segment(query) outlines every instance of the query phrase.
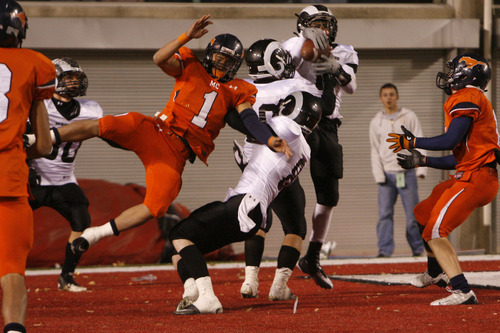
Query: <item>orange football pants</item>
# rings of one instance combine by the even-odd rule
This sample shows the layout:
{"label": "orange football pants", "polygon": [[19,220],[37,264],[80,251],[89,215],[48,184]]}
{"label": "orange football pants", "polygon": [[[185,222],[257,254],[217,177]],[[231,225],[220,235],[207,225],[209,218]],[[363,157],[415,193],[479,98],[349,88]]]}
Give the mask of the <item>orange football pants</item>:
{"label": "orange football pants", "polygon": [[33,225],[33,214],[27,197],[0,197],[0,277],[10,273],[18,273],[24,276],[25,272],[27,257],[33,245],[34,234]]}
{"label": "orange football pants", "polygon": [[425,227],[422,236],[425,241],[448,236],[452,231],[464,222],[467,218],[476,208],[481,207],[491,202],[495,197],[499,187],[497,171],[493,168],[485,166],[476,171],[464,173],[462,178],[457,179],[457,175],[435,186],[430,196],[418,204],[414,209],[414,213],[418,223]]}
{"label": "orange football pants", "polygon": [[182,183],[181,177],[186,161],[189,157],[189,150],[176,135],[164,128],[159,120],[133,111],[122,115],[106,116],[99,119],[99,136],[110,140],[127,149],[134,151],[143,163],[146,173],[146,192],[144,203],[154,217],[159,217],[163,216],[180,191]]}

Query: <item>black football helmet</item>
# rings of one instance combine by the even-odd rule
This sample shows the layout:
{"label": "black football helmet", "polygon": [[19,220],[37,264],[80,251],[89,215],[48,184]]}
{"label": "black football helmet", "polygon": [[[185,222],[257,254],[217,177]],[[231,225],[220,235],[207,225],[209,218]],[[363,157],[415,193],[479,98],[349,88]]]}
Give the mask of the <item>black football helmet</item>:
{"label": "black football helmet", "polygon": [[205,57],[204,55],[203,65],[207,72],[215,79],[221,82],[227,82],[233,79],[241,65],[244,58],[244,52],[243,45],[237,37],[231,34],[221,34],[213,38],[207,46],[205,50]]}
{"label": "black football helmet", "polygon": [[299,124],[304,134],[307,135],[311,133],[317,125],[321,118],[322,112],[321,100],[308,92],[302,91],[296,91],[287,96],[287,97],[279,102],[278,107],[274,115],[279,115],[289,117]]}
{"label": "black football helmet", "polygon": [[0,47],[12,47],[17,48],[21,47],[23,39],[26,37],[26,31],[28,27],[28,22],[27,17],[22,7],[14,0],[0,0]]}
{"label": "black football helmet", "polygon": [[271,81],[284,79],[293,77],[295,69],[292,63],[292,59],[291,55],[280,43],[273,39],[261,39],[252,44],[248,50],[245,57],[246,63],[249,69],[249,76],[255,81],[260,80]]}
{"label": "black football helmet", "polygon": [[329,39],[330,44],[333,45],[338,31],[337,21],[330,10],[326,6],[322,5],[312,5],[304,8],[299,14],[295,14],[297,17],[297,31],[300,33],[305,28],[311,27],[311,23],[320,21],[323,25],[322,29],[326,31]]}
{"label": "black football helmet", "polygon": [[436,83],[437,87],[444,90],[448,95],[452,95],[452,90],[459,90],[464,88],[469,85],[478,87],[484,91],[486,87],[491,79],[491,68],[486,60],[481,55],[470,53],[466,53],[456,57],[452,60],[448,61],[447,66],[449,69],[449,73],[438,72],[436,79]]}
{"label": "black football helmet", "polygon": [[81,96],[85,96],[88,86],[88,79],[81,67],[74,59],[66,57],[61,58],[57,58],[52,61],[55,66],[57,75],[55,92],[60,95],[63,95],[71,98]]}

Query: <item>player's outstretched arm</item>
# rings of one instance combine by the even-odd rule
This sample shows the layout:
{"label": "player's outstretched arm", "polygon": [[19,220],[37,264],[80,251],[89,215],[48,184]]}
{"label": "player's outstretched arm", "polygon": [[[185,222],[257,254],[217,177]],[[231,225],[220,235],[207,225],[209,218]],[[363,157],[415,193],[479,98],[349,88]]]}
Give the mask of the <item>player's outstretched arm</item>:
{"label": "player's outstretched arm", "polygon": [[179,48],[191,40],[200,38],[208,32],[207,26],[214,22],[209,21],[210,15],[208,14],[202,16],[200,19],[196,20],[193,24],[187,31],[165,45],[156,52],[153,57],[154,62],[158,66],[167,74],[174,77],[180,75],[181,71],[181,65],[179,60],[173,57]]}
{"label": "player's outstretched arm", "polygon": [[33,144],[26,149],[28,158],[32,159],[44,156],[50,153],[52,146],[49,130],[49,120],[47,111],[44,102],[41,100],[34,100],[30,112],[30,122],[32,126],[34,134],[32,134],[34,140]]}

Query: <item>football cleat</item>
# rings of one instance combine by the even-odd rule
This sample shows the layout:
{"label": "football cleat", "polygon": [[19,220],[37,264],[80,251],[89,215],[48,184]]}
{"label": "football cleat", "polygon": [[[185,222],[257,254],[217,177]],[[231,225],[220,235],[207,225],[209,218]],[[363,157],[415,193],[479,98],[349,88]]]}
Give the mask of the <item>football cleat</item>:
{"label": "football cleat", "polygon": [[304,257],[299,260],[298,265],[301,271],[311,276],[317,285],[325,289],[332,289],[333,285],[332,281],[328,277],[320,266],[319,259],[309,261],[308,257]]}
{"label": "football cleat", "polygon": [[[172,314],[179,315],[186,315],[207,314],[215,314],[222,313],[223,311],[222,305],[216,296],[208,297],[200,296],[196,301],[184,307],[180,308],[179,307]],[[184,301],[181,301],[180,305]]]}
{"label": "football cleat", "polygon": [[447,290],[452,294],[448,296],[430,303],[430,305],[434,306],[449,305],[474,304],[478,304],[477,298],[475,294],[472,290],[466,293],[460,290],[451,290],[451,288],[447,287]]}
{"label": "football cleat", "polygon": [[61,291],[80,292],[85,291],[88,289],[85,287],[80,285],[74,281],[73,275],[71,272],[70,274],[60,275],[58,279],[58,289]]}
{"label": "football cleat", "polygon": [[269,299],[273,301],[277,301],[292,300],[297,298],[291,291],[287,284],[288,281],[292,273],[292,269],[285,267],[276,269],[275,275],[269,294]]}
{"label": "football cleat", "polygon": [[423,273],[419,274],[410,280],[410,284],[416,287],[420,288],[424,288],[431,285],[436,285],[443,288],[446,287],[449,283],[449,278],[444,272],[438,275],[438,276],[434,278],[430,276],[427,270]]}
{"label": "football cleat", "polygon": [[258,278],[259,267],[255,266],[245,266],[245,279],[241,287],[240,291],[242,298],[255,298],[257,297],[259,281]]}
{"label": "football cleat", "polygon": [[89,249],[90,245],[88,241],[83,237],[77,237],[71,244],[71,249],[73,253],[77,255],[81,255],[87,251]]}
{"label": "football cleat", "polygon": [[297,298],[286,284],[282,286],[277,286],[273,284],[271,287],[269,294],[269,299],[272,301],[278,301],[293,300]]}

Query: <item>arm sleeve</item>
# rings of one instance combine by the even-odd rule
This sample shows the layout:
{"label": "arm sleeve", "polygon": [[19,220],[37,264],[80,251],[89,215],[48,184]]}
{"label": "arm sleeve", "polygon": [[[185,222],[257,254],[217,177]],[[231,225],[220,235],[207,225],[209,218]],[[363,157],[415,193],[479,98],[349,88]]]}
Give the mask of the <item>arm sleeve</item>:
{"label": "arm sleeve", "polygon": [[415,141],[415,147],[430,150],[436,151],[441,150],[450,150],[456,147],[459,142],[463,139],[467,132],[472,122],[472,117],[457,117],[452,120],[450,124],[449,128],[447,132],[441,135],[429,138],[423,138],[417,137]]}
{"label": "arm sleeve", "polygon": [[253,109],[247,108],[240,113],[240,116],[245,126],[251,135],[259,142],[263,144],[267,144],[269,140],[273,135],[269,127],[267,126],[258,119],[257,115]]}
{"label": "arm sleeve", "polygon": [[438,169],[450,170],[455,169],[455,167],[457,163],[455,158],[452,154],[447,156],[441,157],[433,157],[427,156],[426,159],[426,166],[427,166]]}

